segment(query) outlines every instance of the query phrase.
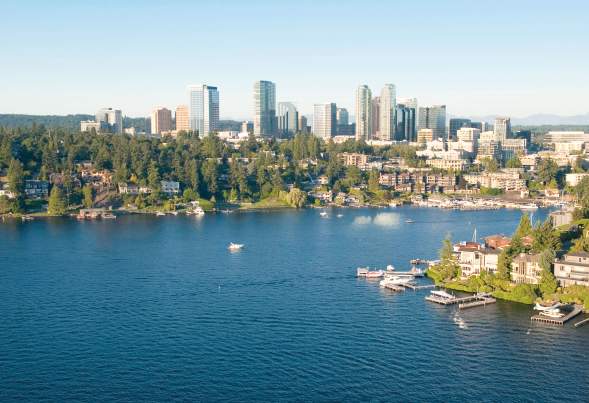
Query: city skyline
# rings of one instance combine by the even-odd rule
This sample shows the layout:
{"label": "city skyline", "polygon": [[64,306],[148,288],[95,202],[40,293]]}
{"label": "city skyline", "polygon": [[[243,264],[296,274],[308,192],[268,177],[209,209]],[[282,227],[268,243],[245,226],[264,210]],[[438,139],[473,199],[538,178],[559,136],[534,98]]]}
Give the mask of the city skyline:
{"label": "city skyline", "polygon": [[[250,94],[253,81],[267,80],[277,83],[277,101],[291,101],[302,114],[311,114],[315,103],[331,102],[354,111],[354,89],[362,83],[376,89],[389,82],[396,83],[398,96],[416,98],[423,104],[445,104],[451,116],[501,115],[522,116],[538,113],[553,113],[567,116],[587,113],[589,86],[583,74],[589,65],[583,42],[589,30],[582,19],[589,7],[581,1],[569,1],[564,7],[543,7],[541,2],[526,1],[488,5],[455,1],[440,3],[429,1],[393,5],[354,1],[344,4],[302,2],[296,5],[276,4],[265,1],[243,4],[233,1],[210,4],[131,2],[116,5],[121,12],[112,14],[110,7],[88,4],[73,4],[57,1],[50,4],[35,1],[33,8],[14,2],[4,5],[8,17],[0,30],[5,37],[13,38],[3,48],[3,57],[11,62],[3,67],[0,86],[11,97],[0,97],[0,113],[60,114],[91,113],[99,105],[114,105],[130,116],[147,116],[156,104],[168,107],[186,103],[182,89],[194,82],[209,82],[219,87],[222,97],[221,119],[252,119],[253,101]],[[223,29],[218,29],[212,19],[195,25],[187,23],[200,14],[223,16]],[[305,23],[293,25],[288,16],[295,12],[305,15]],[[315,41],[316,36],[328,33],[337,43]],[[24,33],[20,28],[33,18],[37,24]],[[150,49],[155,45],[161,51],[154,63]],[[403,15],[393,24],[383,23],[394,15]],[[362,19],[363,30],[348,30]],[[104,48],[103,43],[119,44]],[[199,52],[186,52],[187,46]],[[133,13],[132,21],[124,16]],[[110,29],[88,29],[99,26]]]}

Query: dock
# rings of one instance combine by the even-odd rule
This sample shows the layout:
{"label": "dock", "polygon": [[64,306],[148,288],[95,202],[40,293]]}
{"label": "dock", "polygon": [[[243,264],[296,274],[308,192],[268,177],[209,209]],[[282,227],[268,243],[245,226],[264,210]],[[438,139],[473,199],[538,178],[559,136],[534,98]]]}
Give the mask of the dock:
{"label": "dock", "polygon": [[436,285],[432,284],[424,285],[418,285],[411,283],[407,283],[402,285],[405,286],[403,287],[416,291],[416,290],[427,289],[431,289],[436,288]]}
{"label": "dock", "polygon": [[464,303],[460,303],[458,307],[460,308],[458,309],[466,309],[481,306],[485,306],[489,304],[493,304],[496,303],[496,299],[491,297],[484,297],[480,299],[475,301]]}
{"label": "dock", "polygon": [[389,284],[387,284],[383,287],[386,289],[393,291],[400,292],[405,291],[405,288],[399,285]]}
{"label": "dock", "polygon": [[583,310],[581,308],[575,305],[572,311],[560,318],[553,318],[538,314],[531,317],[531,320],[543,323],[554,325],[558,325],[563,326],[566,322],[580,314]]}
{"label": "dock", "polygon": [[456,304],[461,305],[465,308],[468,308],[497,302],[487,294],[476,294],[472,295],[458,298],[442,298],[435,295],[430,295],[425,298],[428,301],[436,303],[443,305],[454,305]]}
{"label": "dock", "polygon": [[574,324],[574,327],[579,327],[583,326],[588,323],[589,323],[589,318],[585,318],[587,319],[584,319]]}

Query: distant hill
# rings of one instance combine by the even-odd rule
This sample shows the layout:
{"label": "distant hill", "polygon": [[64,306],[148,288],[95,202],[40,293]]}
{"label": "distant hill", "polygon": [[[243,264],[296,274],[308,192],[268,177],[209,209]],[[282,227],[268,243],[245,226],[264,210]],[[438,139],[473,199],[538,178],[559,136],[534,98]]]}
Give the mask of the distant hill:
{"label": "distant hill", "polygon": [[[570,126],[589,125],[589,113],[569,116],[563,116],[551,114],[535,114],[524,117],[511,117],[511,121],[512,125],[525,126],[542,126],[547,125]],[[474,121],[484,121],[493,124],[496,117],[501,115],[484,115],[482,116],[468,116],[466,117]],[[462,116],[450,116],[453,117],[464,117]]]}
{"label": "distant hill", "polygon": [[36,115],[14,114],[0,114],[0,126],[13,128],[18,127],[29,127],[35,124],[38,125],[42,125],[49,127],[80,128],[80,121],[94,119],[94,115],[80,114],[62,116],[54,115]]}
{"label": "distant hill", "polygon": [[[14,114],[0,114],[0,126],[12,128],[19,127],[29,127],[33,125],[43,125],[47,127],[55,128],[59,127],[73,129],[79,129],[81,120],[94,120],[94,115],[84,114],[64,115],[36,115]],[[123,127],[134,127],[140,131],[145,131],[149,121],[148,118],[142,117],[134,118],[125,116],[123,119]],[[219,125],[219,131],[231,130],[238,131],[241,129],[241,122],[232,120],[220,120]]]}

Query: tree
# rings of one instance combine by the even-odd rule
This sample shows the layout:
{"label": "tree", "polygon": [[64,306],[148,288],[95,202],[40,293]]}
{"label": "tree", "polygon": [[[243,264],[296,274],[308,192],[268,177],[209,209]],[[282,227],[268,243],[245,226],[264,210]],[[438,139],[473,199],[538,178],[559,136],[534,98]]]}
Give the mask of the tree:
{"label": "tree", "polygon": [[307,200],[307,194],[303,191],[300,189],[296,188],[292,188],[288,194],[287,193],[286,199],[287,203],[293,207],[298,208],[303,208]]}
{"label": "tree", "polygon": [[490,172],[497,172],[499,169],[499,164],[494,158],[486,157],[488,158],[484,158],[480,161],[485,171]]}
{"label": "tree", "polygon": [[52,187],[51,193],[49,198],[48,209],[48,214],[53,216],[57,216],[64,215],[66,211],[67,202],[63,193],[60,187],[56,185]]}
{"label": "tree", "polygon": [[460,268],[455,257],[451,240],[449,236],[444,239],[442,248],[440,250],[439,255],[440,259],[439,270],[442,280],[455,278],[459,273]]}
{"label": "tree", "polygon": [[530,220],[530,216],[527,214],[523,214],[520,219],[520,221],[516,230],[513,237],[517,237],[522,238],[531,234],[532,232],[532,225]]}
{"label": "tree", "polygon": [[552,179],[556,179],[558,171],[558,166],[554,160],[550,159],[541,159],[538,163],[536,167],[537,176],[538,180],[545,184],[549,183]]}
{"label": "tree", "polygon": [[548,218],[542,223],[537,225],[534,229],[532,233],[533,239],[532,250],[538,254],[546,249],[553,251],[559,250],[561,246],[560,239],[554,230],[553,231],[552,224],[550,218]]}
{"label": "tree", "polygon": [[556,292],[558,285],[556,278],[550,270],[543,269],[540,280],[539,285],[540,290],[543,296],[548,296]]}
{"label": "tree", "polygon": [[216,159],[207,159],[201,168],[203,180],[204,180],[209,196],[212,196],[216,194],[218,190],[218,167]]}
{"label": "tree", "polygon": [[9,166],[8,173],[8,182],[9,190],[17,196],[22,196],[24,192],[24,173],[22,163],[18,160],[12,159]]}
{"label": "tree", "polygon": [[83,194],[83,201],[84,207],[89,208],[91,208],[93,204],[93,190],[91,186],[87,184],[87,185],[84,186],[82,190]]}
{"label": "tree", "polygon": [[503,280],[510,280],[511,264],[512,260],[512,256],[509,254],[507,249],[503,249],[498,258],[497,273],[497,277]]}
{"label": "tree", "polygon": [[372,170],[369,175],[368,184],[368,190],[373,193],[375,193],[379,191],[380,190],[379,175],[378,171],[376,170]]}
{"label": "tree", "polygon": [[158,165],[155,161],[151,161],[148,173],[148,184],[152,191],[160,188],[161,184],[160,181],[161,181],[159,172]]}
{"label": "tree", "polygon": [[276,169],[278,170],[275,170],[272,176],[272,181],[273,193],[277,194],[278,196],[279,192],[284,190],[284,182],[280,173],[280,170]]}
{"label": "tree", "polygon": [[509,168],[521,168],[522,165],[520,160],[518,156],[516,155],[513,156],[513,157],[509,159],[506,163],[506,167]]}

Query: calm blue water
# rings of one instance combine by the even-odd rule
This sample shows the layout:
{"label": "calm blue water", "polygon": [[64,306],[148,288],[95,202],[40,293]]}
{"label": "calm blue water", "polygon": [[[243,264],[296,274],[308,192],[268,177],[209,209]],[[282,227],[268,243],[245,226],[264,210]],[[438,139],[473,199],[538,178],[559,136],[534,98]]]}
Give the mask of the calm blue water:
{"label": "calm blue water", "polygon": [[[378,283],[355,279],[355,268],[360,265],[381,266],[392,263],[399,269],[407,269],[410,257],[434,257],[448,231],[455,239],[471,239],[475,225],[480,236],[513,232],[521,213],[514,211],[463,212],[405,207],[393,210],[340,210],[344,217],[321,219],[317,210],[207,216],[200,220],[190,217],[123,217],[113,222],[84,222],[62,219],[0,224],[0,400],[151,401],[187,400],[214,401],[341,400],[432,401],[587,401],[589,394],[589,328],[557,328],[529,323],[530,307],[500,302],[495,305],[460,312],[423,301],[427,291],[395,294],[379,289]],[[230,241],[246,243],[245,250],[230,254],[226,248]],[[405,224],[406,217],[417,223]]]}

